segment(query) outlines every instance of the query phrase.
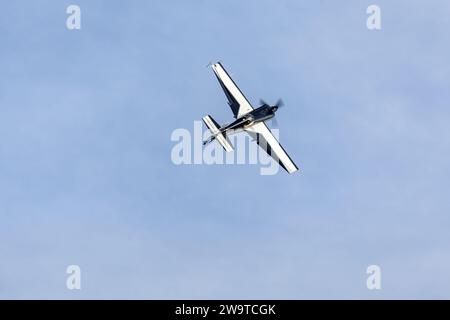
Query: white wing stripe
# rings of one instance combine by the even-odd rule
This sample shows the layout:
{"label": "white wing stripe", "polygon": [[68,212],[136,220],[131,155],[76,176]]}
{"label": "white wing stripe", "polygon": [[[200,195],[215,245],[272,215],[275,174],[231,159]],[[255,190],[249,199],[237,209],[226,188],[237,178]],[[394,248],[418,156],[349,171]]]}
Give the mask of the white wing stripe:
{"label": "white wing stripe", "polygon": [[[249,128],[245,129],[247,131],[258,134],[263,137],[263,138],[271,150],[270,154],[274,160],[279,162],[290,174],[298,170],[298,168],[283,148],[276,139],[271,132],[264,123],[260,122]],[[259,145],[267,152],[269,148],[262,143]]]}
{"label": "white wing stripe", "polygon": [[253,110],[252,106],[234,82],[220,63],[216,63],[212,65],[212,67],[215,73],[220,80],[229,92],[238,103],[239,105],[239,110],[237,116],[237,118]]}

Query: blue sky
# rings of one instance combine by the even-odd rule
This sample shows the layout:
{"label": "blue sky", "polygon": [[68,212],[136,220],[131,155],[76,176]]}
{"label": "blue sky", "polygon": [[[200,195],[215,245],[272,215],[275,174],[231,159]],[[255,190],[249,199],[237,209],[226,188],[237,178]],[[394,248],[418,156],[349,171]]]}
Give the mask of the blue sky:
{"label": "blue sky", "polygon": [[[180,298],[288,298],[450,298],[450,211],[449,192],[450,164],[449,102],[450,6],[447,1],[217,1],[116,2],[112,1],[20,1],[2,4],[0,63],[0,298]],[[255,104],[261,97],[272,103],[282,96],[286,106],[277,114],[282,143],[301,169],[301,173],[260,176],[258,166],[175,166],[170,159],[173,129],[193,127],[193,121],[209,113],[222,123],[232,117],[216,79],[206,65],[220,58],[247,96]],[[65,26],[67,5],[77,3],[82,9],[82,30],[69,32]],[[66,266],[77,263],[82,269],[82,291],[66,290]],[[369,31],[366,27],[366,9],[371,3],[381,6],[382,31]],[[382,291],[371,291],[366,288],[366,268],[373,263],[382,269]]]}

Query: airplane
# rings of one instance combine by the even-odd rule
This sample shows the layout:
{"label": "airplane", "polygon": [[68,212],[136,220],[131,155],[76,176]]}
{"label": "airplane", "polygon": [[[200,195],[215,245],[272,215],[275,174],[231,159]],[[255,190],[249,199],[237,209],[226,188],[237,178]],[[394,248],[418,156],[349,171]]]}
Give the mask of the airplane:
{"label": "airplane", "polygon": [[271,106],[261,100],[262,105],[254,109],[250,103],[233,80],[229,75],[220,62],[210,64],[228,100],[228,104],[232,110],[235,120],[229,124],[220,126],[209,114],[202,118],[205,125],[209,128],[211,135],[209,139],[203,141],[203,146],[215,140],[217,140],[227,153],[233,151],[233,147],[228,137],[231,134],[244,131],[250,135],[262,149],[276,161],[289,173],[297,172],[298,168],[274,136],[264,121],[271,119],[282,105],[281,99],[275,105]]}

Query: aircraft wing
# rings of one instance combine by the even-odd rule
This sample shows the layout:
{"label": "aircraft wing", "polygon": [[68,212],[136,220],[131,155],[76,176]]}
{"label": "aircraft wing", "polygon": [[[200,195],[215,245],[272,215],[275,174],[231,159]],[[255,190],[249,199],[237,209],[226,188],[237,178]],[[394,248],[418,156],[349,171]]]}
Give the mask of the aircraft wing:
{"label": "aircraft wing", "polygon": [[252,106],[223,67],[221,63],[220,62],[212,64],[212,68],[226,96],[228,100],[228,103],[231,108],[235,118],[237,118],[253,110]]}
{"label": "aircraft wing", "polygon": [[298,168],[283,148],[276,139],[270,130],[264,122],[259,122],[254,125],[250,127],[245,129],[245,130],[258,144],[261,148],[265,151],[276,161],[289,173],[292,173],[298,170]]}

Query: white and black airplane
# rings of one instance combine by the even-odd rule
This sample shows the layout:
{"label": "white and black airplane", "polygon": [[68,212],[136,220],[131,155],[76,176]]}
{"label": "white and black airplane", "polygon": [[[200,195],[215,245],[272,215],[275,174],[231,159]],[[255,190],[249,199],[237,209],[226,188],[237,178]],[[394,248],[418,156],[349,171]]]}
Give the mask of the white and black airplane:
{"label": "white and black airplane", "polygon": [[274,136],[264,121],[273,118],[276,112],[281,105],[281,100],[273,106],[271,106],[263,102],[261,106],[255,109],[252,106],[223,67],[221,62],[210,64],[228,100],[228,103],[233,113],[236,120],[229,124],[221,126],[209,115],[202,118],[204,122],[211,132],[211,137],[203,142],[204,145],[216,139],[228,153],[234,150],[227,136],[240,131],[245,131],[256,141],[258,145],[285,169],[288,173],[292,173],[298,170],[298,168]]}

